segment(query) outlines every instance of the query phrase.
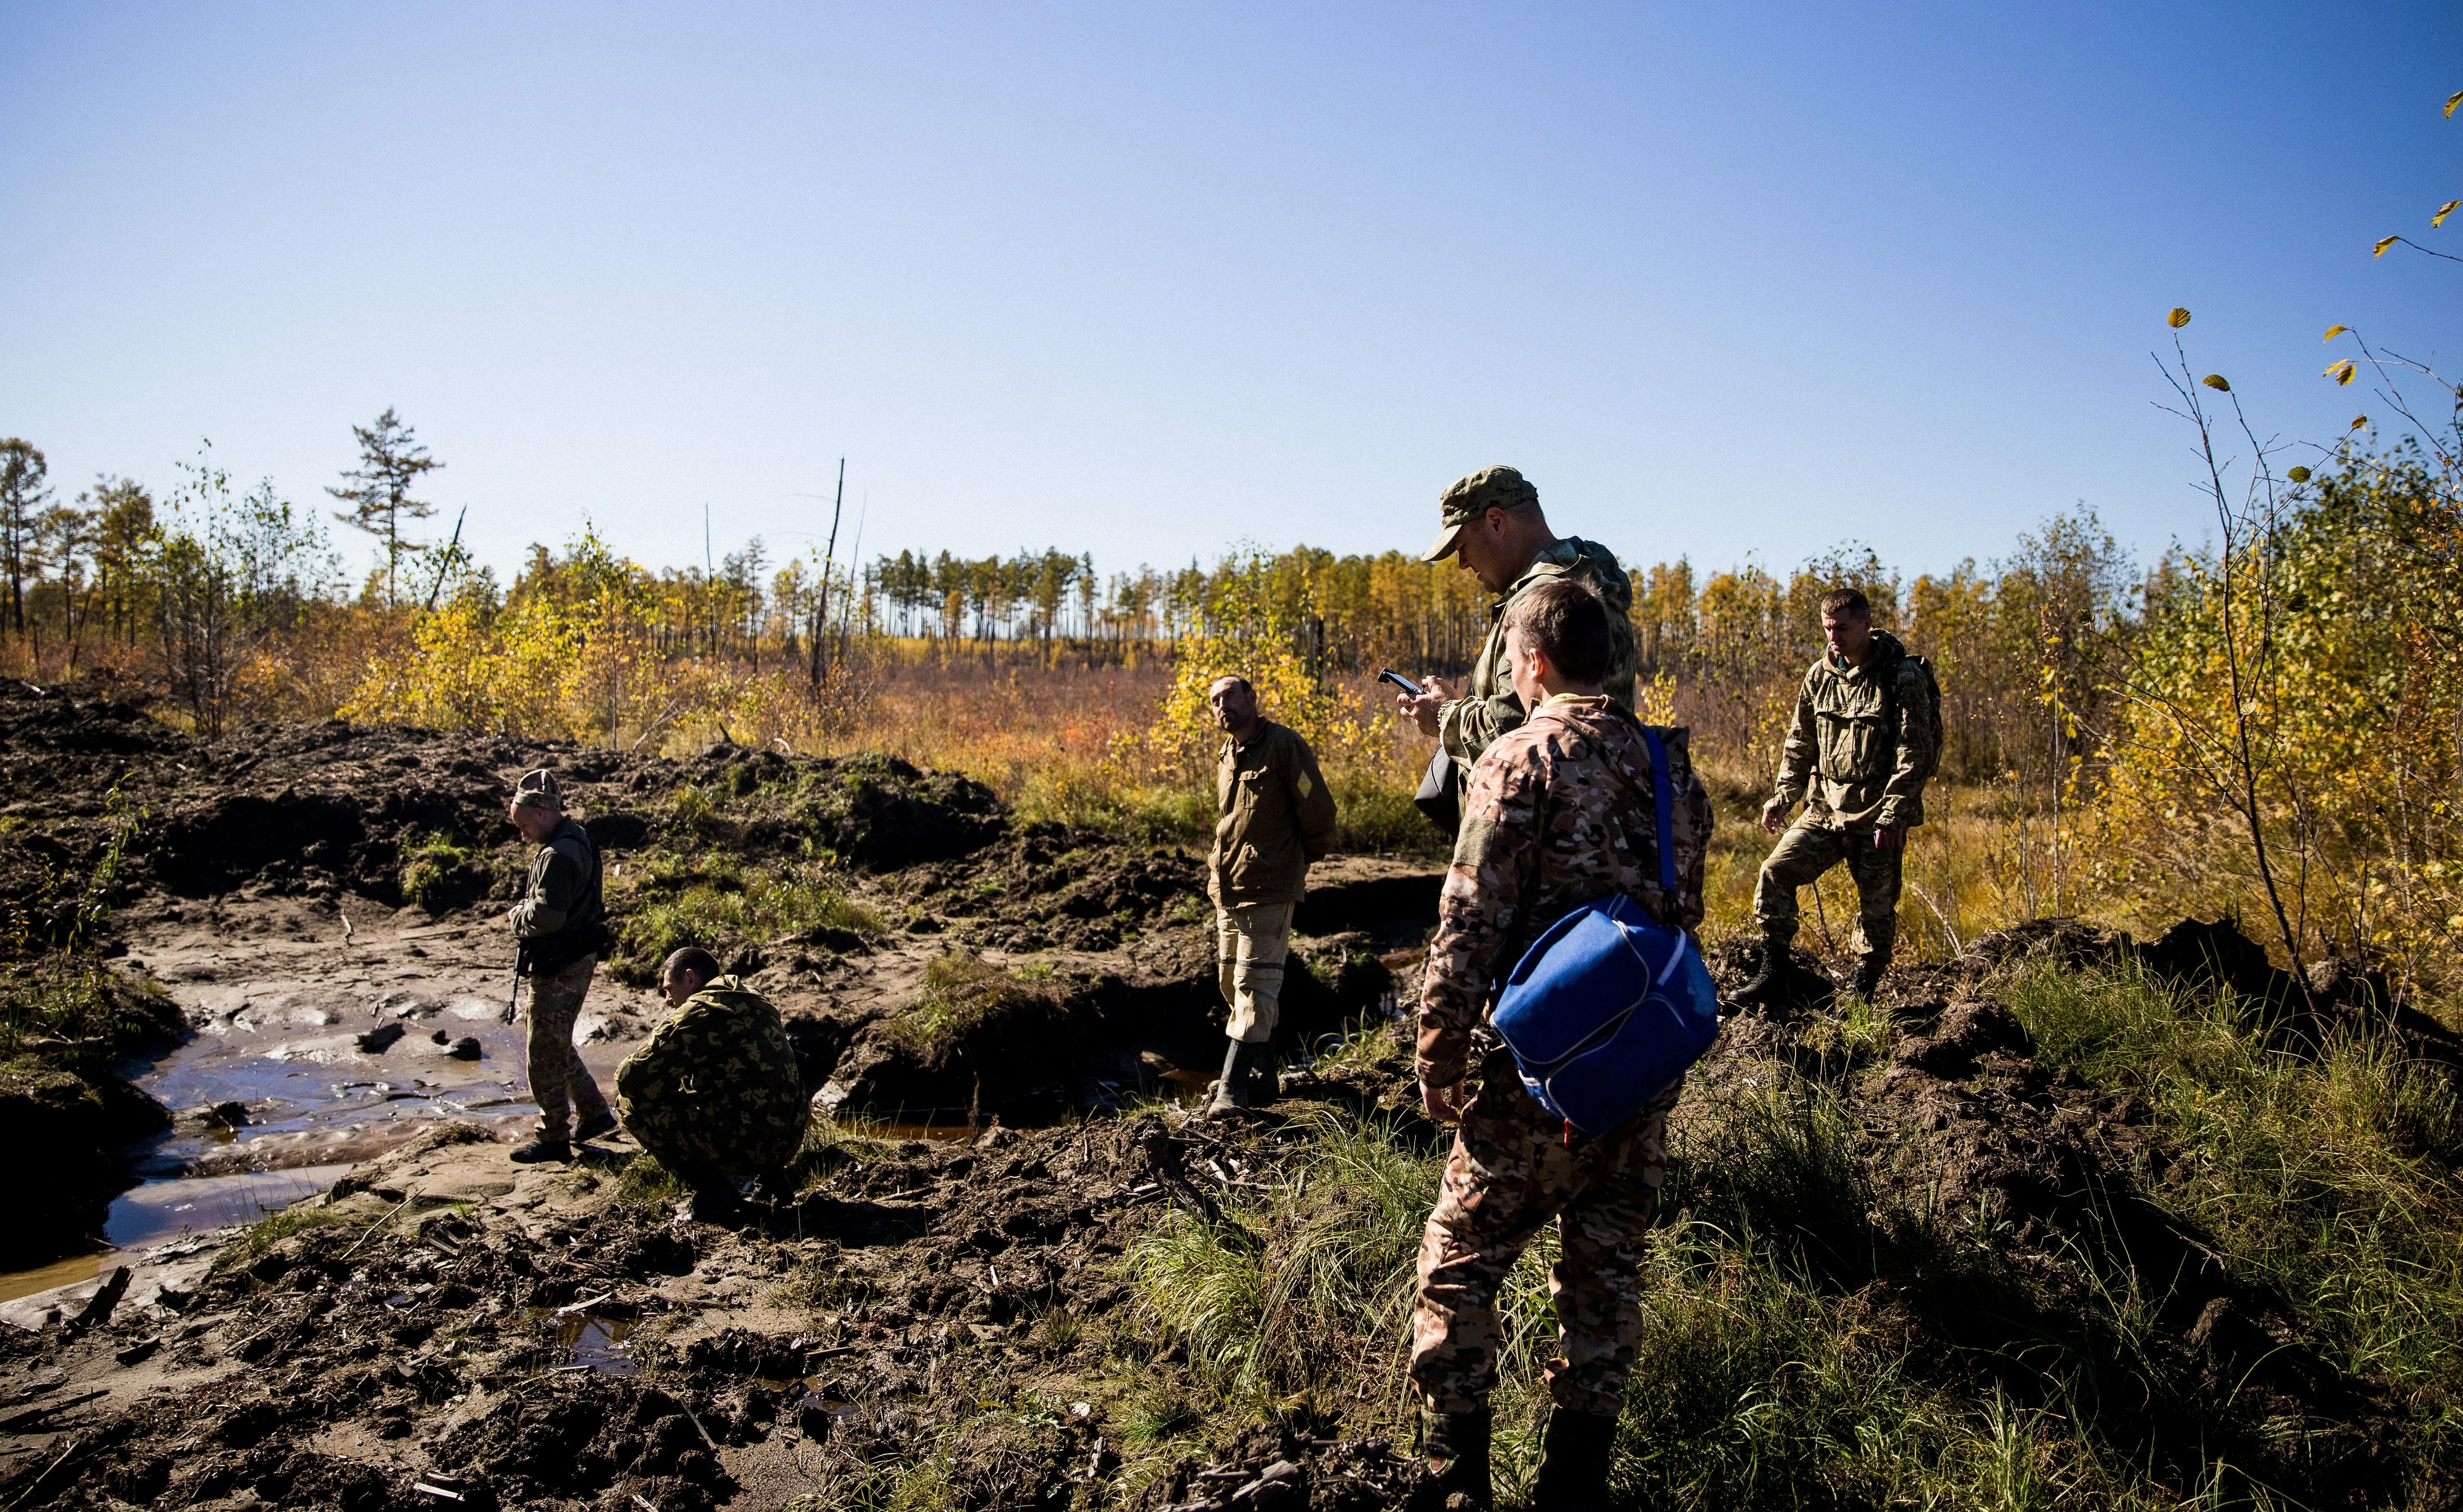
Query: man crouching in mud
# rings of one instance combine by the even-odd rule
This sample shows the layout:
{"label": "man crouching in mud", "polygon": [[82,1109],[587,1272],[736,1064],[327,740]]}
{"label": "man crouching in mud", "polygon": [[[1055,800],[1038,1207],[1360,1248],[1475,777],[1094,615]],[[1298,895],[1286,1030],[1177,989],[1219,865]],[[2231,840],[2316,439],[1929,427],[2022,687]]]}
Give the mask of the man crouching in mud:
{"label": "man crouching in mud", "polygon": [[[526,840],[539,848],[531,863],[527,896],[507,916],[518,941],[516,972],[531,979],[526,1072],[541,1115],[537,1134],[510,1153],[513,1162],[567,1161],[573,1140],[585,1141],[617,1129],[616,1120],[572,1043],[575,1026],[607,940],[599,853],[584,828],[564,813],[560,789],[551,771],[528,772],[518,783],[508,817]],[[568,1119],[578,1110],[579,1123],[568,1129]]]}
{"label": "man crouching in mud", "polygon": [[737,1222],[745,1217],[737,1180],[754,1177],[770,1200],[786,1196],[785,1167],[801,1146],[809,1114],[796,1054],[775,1006],[732,975],[721,975],[717,960],[704,949],[688,947],[673,952],[663,965],[661,986],[667,1003],[677,1009],[617,1070],[616,1086],[625,1132],[693,1190],[679,1217],[683,1221]]}
{"label": "man crouching in mud", "polygon": [[[1460,1124],[1419,1255],[1409,1375],[1422,1399],[1428,1505],[1490,1505],[1490,1407],[1500,1340],[1494,1299],[1516,1258],[1552,1216],[1558,1220],[1562,1253],[1550,1275],[1561,1351],[1543,1368],[1553,1403],[1532,1505],[1547,1510],[1607,1507],[1611,1443],[1643,1326],[1639,1285],[1640,1247],[1666,1174],[1666,1117],[1678,1099],[1681,1078],[1613,1133],[1589,1138],[1545,1112],[1523,1088],[1514,1059],[1485,1022],[1493,987],[1537,938],[1575,906],[1622,892],[1665,924],[1698,927],[1711,810],[1680,739],[1667,742],[1677,805],[1670,822],[1677,896],[1663,894],[1651,761],[1641,724],[1602,691],[1615,646],[1607,609],[1584,584],[1564,577],[1529,587],[1509,605],[1502,626],[1513,687],[1529,718],[1490,745],[1471,770],[1420,1004],[1417,1069],[1428,1116]],[[1464,1084],[1474,1055],[1480,1056],[1478,1088],[1466,1106]]]}

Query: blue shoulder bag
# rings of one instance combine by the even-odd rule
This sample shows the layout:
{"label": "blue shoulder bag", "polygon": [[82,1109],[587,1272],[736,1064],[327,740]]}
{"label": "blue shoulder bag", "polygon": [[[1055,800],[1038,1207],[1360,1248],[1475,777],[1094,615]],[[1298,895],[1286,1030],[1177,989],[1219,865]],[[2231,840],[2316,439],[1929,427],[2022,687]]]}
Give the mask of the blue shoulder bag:
{"label": "blue shoulder bag", "polygon": [[[1715,990],[1695,942],[1685,931],[1657,923],[1632,897],[1616,893],[1573,909],[1533,942],[1507,980],[1490,1020],[1515,1058],[1524,1085],[1534,1098],[1572,1132],[1594,1137],[1615,1130],[1677,1080],[1718,1036]],[[1651,762],[1663,896],[1672,907],[1678,892],[1671,841],[1673,790],[1666,746],[1656,732],[1644,728]]]}

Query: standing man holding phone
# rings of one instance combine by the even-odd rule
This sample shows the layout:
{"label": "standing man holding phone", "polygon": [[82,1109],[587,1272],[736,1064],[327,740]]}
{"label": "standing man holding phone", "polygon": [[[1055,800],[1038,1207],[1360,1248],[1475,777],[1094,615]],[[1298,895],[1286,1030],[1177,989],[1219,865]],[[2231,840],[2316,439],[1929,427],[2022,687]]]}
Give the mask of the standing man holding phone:
{"label": "standing man holding phone", "polygon": [[[1870,604],[1860,591],[1842,588],[1825,596],[1820,607],[1826,650],[1804,676],[1784,746],[1774,794],[1760,817],[1764,832],[1781,837],[1759,870],[1755,905],[1765,941],[1760,972],[1733,996],[1738,1003],[1765,1004],[1779,993],[1799,919],[1798,892],[1844,860],[1859,891],[1860,906],[1852,994],[1870,1000],[1885,974],[1893,952],[1907,831],[1923,822],[1922,790],[1937,765],[1940,743],[1939,696],[1929,665],[1887,633],[1872,629]],[[1791,827],[1786,815],[1799,799],[1806,809]]]}
{"label": "standing man holding phone", "polygon": [[1513,687],[1504,646],[1504,620],[1511,604],[1536,585],[1564,576],[1590,587],[1609,612],[1613,650],[1601,686],[1607,697],[1631,713],[1638,663],[1630,619],[1631,584],[1614,553],[1597,543],[1553,533],[1534,487],[1515,467],[1485,467],[1453,483],[1440,495],[1441,530],[1422,560],[1433,563],[1452,556],[1490,592],[1500,595],[1490,611],[1490,628],[1478,658],[1460,690],[1444,678],[1428,678],[1418,694],[1399,693],[1395,703],[1402,716],[1439,743],[1441,756],[1451,764],[1453,790],[1458,794],[1464,775],[1495,739],[1519,725],[1529,714]]}

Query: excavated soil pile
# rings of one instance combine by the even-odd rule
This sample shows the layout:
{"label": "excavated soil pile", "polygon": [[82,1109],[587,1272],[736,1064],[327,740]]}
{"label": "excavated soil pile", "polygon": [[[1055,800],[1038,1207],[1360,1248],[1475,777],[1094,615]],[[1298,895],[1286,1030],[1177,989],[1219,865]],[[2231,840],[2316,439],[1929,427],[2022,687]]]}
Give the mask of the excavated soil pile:
{"label": "excavated soil pile", "polygon": [[[633,755],[571,743],[330,722],[249,727],[208,744],[163,727],[132,706],[0,680],[0,816],[17,821],[0,832],[0,883],[12,896],[33,896],[46,870],[87,870],[100,852],[111,793],[145,813],[134,848],[145,866],[130,882],[151,881],[176,896],[207,896],[255,885],[281,893],[330,896],[340,889],[385,903],[401,903],[406,856],[433,835],[485,852],[514,842],[504,812],[512,778],[533,767],[554,768],[602,844],[617,851],[642,846],[663,823],[679,844],[722,845],[741,859],[825,850],[854,867],[882,870],[970,854],[1003,832],[1003,816],[990,789],[960,776],[925,772],[894,757],[796,758],[722,744],[684,761]],[[692,788],[701,800],[677,814],[673,799]]]}
{"label": "excavated soil pile", "polygon": [[[2050,1346],[2066,1368],[2103,1372],[2089,1401],[2102,1435],[2190,1483],[2199,1472],[2193,1453],[2221,1454],[2326,1505],[2380,1505],[2405,1488],[2394,1426],[2403,1415],[2384,1385],[2338,1366],[2333,1348],[2302,1335],[2291,1302],[2265,1278],[2231,1269],[2186,1209],[2196,1164],[2155,1131],[2145,1100],[2041,1063],[2025,1026],[1989,993],[1996,971],[2037,955],[2077,969],[2141,965],[2158,979],[2204,988],[2223,984],[2274,1008],[2272,1033],[2305,1037],[2366,1015],[2438,1061],[2453,1037],[2432,1019],[2388,1013],[2385,998],[2334,997],[2328,986],[2349,978],[2318,971],[2314,1006],[2266,995],[2299,990],[2231,925],[2184,920],[2154,945],[2058,919],[1986,936],[1954,964],[1895,973],[1882,994],[1895,1033],[1878,1062],[1851,1060],[1799,1010],[1752,1010],[1731,1020],[1681,1118],[1711,1163],[1702,1180],[1718,1183],[1717,1152],[1733,1147],[1723,1121],[1758,1095],[1754,1067],[1776,1061],[1829,1091],[1847,1118],[1842,1185],[1791,1196],[1780,1223],[1794,1227],[1844,1291],[1858,1291],[1882,1335],[1937,1342],[1939,1359],[1967,1362],[1975,1392],[2046,1402],[2058,1384],[2021,1362]],[[1713,965],[1726,989],[1758,967],[1758,948],[1730,949]],[[2112,1324],[2114,1295],[2143,1297],[2146,1315],[2126,1339]]]}

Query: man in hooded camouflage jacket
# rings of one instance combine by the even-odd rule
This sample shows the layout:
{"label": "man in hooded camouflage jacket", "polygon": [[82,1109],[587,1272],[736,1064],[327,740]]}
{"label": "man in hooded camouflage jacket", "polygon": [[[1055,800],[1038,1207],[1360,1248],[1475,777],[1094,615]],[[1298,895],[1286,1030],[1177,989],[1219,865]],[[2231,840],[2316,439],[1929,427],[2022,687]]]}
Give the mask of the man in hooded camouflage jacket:
{"label": "man in hooded camouflage jacket", "polygon": [[676,1011],[617,1069],[616,1088],[624,1129],[639,1144],[694,1190],[689,1216],[704,1220],[726,1220],[738,1211],[737,1180],[759,1177],[766,1187],[778,1188],[784,1168],[800,1147],[809,1114],[796,1059],[776,1008],[734,976],[719,974],[717,961],[706,951],[689,947],[672,953],[663,967],[662,989]]}
{"label": "man in hooded camouflage jacket", "polygon": [[[1765,1003],[1779,990],[1798,923],[1798,892],[1843,859],[1859,890],[1858,963],[1850,991],[1869,999],[1878,988],[1893,954],[1906,832],[1923,822],[1922,791],[1937,761],[1940,737],[1929,672],[1892,635],[1871,629],[1869,603],[1860,592],[1847,588],[1825,596],[1820,609],[1828,648],[1803,678],[1780,761],[1776,790],[1763,811],[1762,828],[1782,837],[1759,869],[1755,909],[1765,941],[1759,973],[1734,995],[1740,1003]],[[1787,811],[1801,799],[1806,809],[1790,828]]]}
{"label": "man in hooded camouflage jacket", "polygon": [[[1712,820],[1707,794],[1691,773],[1684,730],[1662,730],[1670,768],[1675,896],[1663,892],[1651,758],[1639,722],[1600,689],[1612,649],[1608,612],[1582,584],[1558,579],[1520,596],[1505,617],[1508,671],[1532,714],[1490,746],[1472,769],[1420,1000],[1417,1059],[1424,1104],[1431,1116],[1461,1124],[1421,1246],[1409,1373],[1420,1395],[1432,1488],[1487,1504],[1489,1415],[1501,1341],[1494,1298],[1516,1258],[1552,1217],[1558,1220],[1562,1254],[1550,1274],[1561,1350],[1544,1369],[1556,1409],[1548,1425],[1535,1506],[1604,1506],[1610,1441],[1641,1337],[1640,1246],[1665,1176],[1665,1128],[1681,1078],[1619,1129],[1597,1138],[1576,1133],[1534,1101],[1486,1019],[1493,988],[1537,935],[1578,905],[1622,892],[1663,923],[1694,929],[1703,916],[1704,858]],[[1475,1061],[1481,1074],[1467,1107],[1464,1084]]]}

